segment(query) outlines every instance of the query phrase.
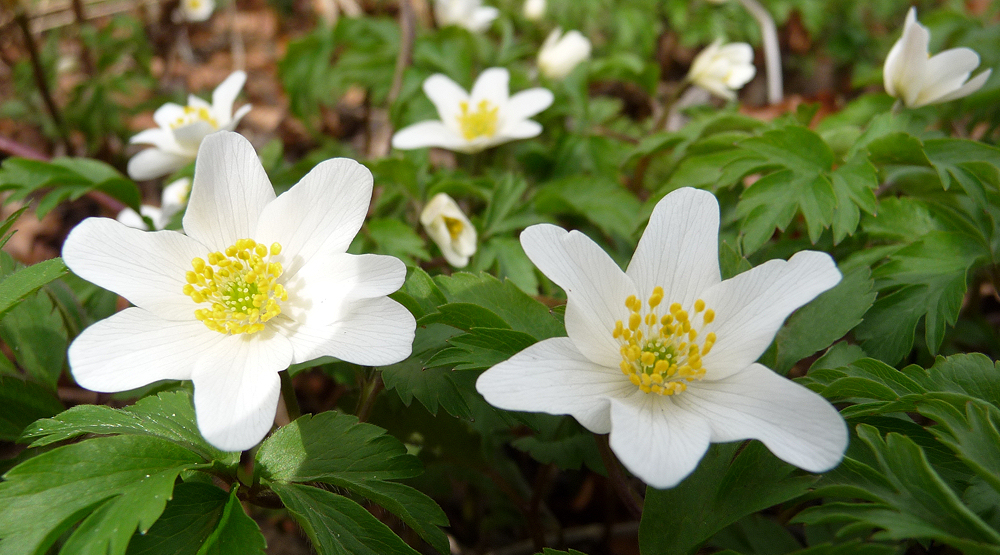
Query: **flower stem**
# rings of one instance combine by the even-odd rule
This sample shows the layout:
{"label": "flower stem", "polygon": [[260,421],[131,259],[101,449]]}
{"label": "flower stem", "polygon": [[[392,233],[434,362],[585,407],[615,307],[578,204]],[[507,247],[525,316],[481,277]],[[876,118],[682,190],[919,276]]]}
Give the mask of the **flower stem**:
{"label": "flower stem", "polygon": [[757,21],[761,30],[765,59],[768,99],[770,104],[779,104],[783,98],[783,91],[781,58],[775,22],[769,12],[756,0],[739,0],[744,7]]}
{"label": "flower stem", "polygon": [[[662,111],[660,115],[654,123],[651,132],[656,133],[661,131],[666,127],[670,115],[675,105],[685,91],[692,85],[686,80],[680,85],[664,100]],[[638,196],[641,196],[644,178],[650,164],[653,158],[653,153],[648,153],[638,160],[634,171],[627,184],[628,189]]]}
{"label": "flower stem", "polygon": [[42,64],[38,48],[30,29],[30,25],[24,8],[19,5],[16,9],[15,22],[21,30],[25,41],[25,45],[28,50],[37,87],[47,110],[54,123],[64,148],[68,151],[70,147],[70,141],[61,115],[53,99]]}
{"label": "flower stem", "polygon": [[363,396],[359,402],[357,413],[359,422],[366,422],[370,416],[376,401],[379,394],[384,388],[384,383],[382,379],[381,373],[372,367],[373,377],[363,390]]}
{"label": "flower stem", "polygon": [[292,380],[289,372],[286,370],[279,372],[281,387],[281,392],[288,415],[289,421],[293,421],[301,416],[301,410],[297,398]]}
{"label": "flower stem", "polygon": [[903,112],[904,107],[903,103],[901,99],[897,99],[893,105],[891,109],[891,114],[894,116],[899,114]]}
{"label": "flower stem", "polygon": [[641,518],[643,505],[643,501],[638,494],[630,485],[617,458],[610,447],[608,434],[594,435],[602,460],[608,474],[608,478],[619,497],[635,518]]}

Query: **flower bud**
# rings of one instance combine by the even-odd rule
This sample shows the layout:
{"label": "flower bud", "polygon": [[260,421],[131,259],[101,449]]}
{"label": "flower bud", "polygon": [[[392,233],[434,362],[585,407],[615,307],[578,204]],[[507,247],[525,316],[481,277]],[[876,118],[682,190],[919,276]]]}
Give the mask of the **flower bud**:
{"label": "flower bud", "polygon": [[523,7],[523,16],[530,21],[540,21],[545,15],[547,4],[546,0],[525,0]]}
{"label": "flower bud", "polygon": [[731,43],[723,45],[721,40],[716,40],[695,57],[686,79],[697,85],[722,98],[731,100],[736,98],[735,91],[740,89],[756,75],[756,69],[753,63],[753,49],[748,43]]}
{"label": "flower bud", "polygon": [[563,79],[581,62],[589,58],[591,51],[591,44],[589,40],[576,30],[570,31],[563,35],[561,29],[556,28],[549,35],[539,51],[537,63],[541,73],[551,79]]}
{"label": "flower bud", "polygon": [[474,227],[453,199],[445,193],[437,193],[425,207],[420,216],[421,223],[432,240],[437,244],[448,263],[457,268],[465,267],[468,263],[471,256],[476,252],[477,234]]}

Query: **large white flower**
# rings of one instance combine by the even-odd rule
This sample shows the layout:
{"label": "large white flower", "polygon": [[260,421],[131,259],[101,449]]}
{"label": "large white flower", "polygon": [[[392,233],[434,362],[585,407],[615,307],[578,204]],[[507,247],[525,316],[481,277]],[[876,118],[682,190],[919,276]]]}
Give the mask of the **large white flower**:
{"label": "large white flower", "polygon": [[585,235],[546,224],[531,226],[522,233],[521,242],[529,258],[568,294],[565,321],[568,337],[543,340],[484,372],[477,381],[477,388],[491,404],[505,409],[571,415],[595,434],[610,433],[610,446],[627,468],[654,488],[673,487],[694,469],[710,443],[759,438],[778,458],[816,473],[839,463],[847,443],[847,427],[836,410],[820,396],[756,363],[790,313],[840,281],[840,275],[829,254],[804,250],[787,261],[773,260],[723,282],[718,263],[719,204],[709,192],[684,188],[667,195],[657,205],[626,272],[622,272],[615,262]]}
{"label": "large white flower", "polygon": [[219,130],[233,130],[245,114],[251,109],[251,105],[244,105],[234,115],[232,110],[234,102],[247,79],[244,71],[235,71],[213,91],[211,104],[196,96],[190,94],[187,107],[168,102],[155,111],[153,118],[158,127],[140,132],[131,138],[130,143],[149,144],[155,147],[143,150],[130,159],[127,168],[129,176],[136,180],[154,179],[176,171],[195,159],[200,144],[207,135]]}
{"label": "large white flower", "polygon": [[941,103],[966,96],[980,89],[990,76],[991,69],[986,70],[970,80],[971,72],[980,65],[979,54],[968,48],[958,48],[946,50],[932,57],[929,53],[930,31],[916,20],[916,8],[911,7],[907,15],[901,37],[892,47],[886,59],[883,72],[885,90],[890,95],[899,99],[909,108],[916,108],[930,104]]}
{"label": "large white flower", "polygon": [[499,11],[496,7],[482,6],[482,0],[435,0],[434,5],[435,18],[439,26],[456,25],[464,28],[472,32],[478,33],[486,30],[499,15]]}
{"label": "large white flower", "polygon": [[563,79],[580,63],[589,58],[591,51],[591,42],[578,31],[572,30],[562,35],[561,28],[556,28],[549,35],[544,42],[538,54],[537,63],[541,73],[551,79]]}
{"label": "large white flower", "polygon": [[173,182],[164,188],[161,197],[161,203],[160,207],[144,204],[140,206],[140,213],[130,208],[126,208],[117,215],[116,220],[130,227],[143,230],[149,229],[142,217],[147,217],[153,224],[155,230],[164,229],[174,216],[186,206],[191,187],[191,180],[187,178],[182,178]]}
{"label": "large white flower", "polygon": [[404,307],[385,296],[402,286],[406,270],[402,262],[391,256],[346,254],[346,250],[363,223],[372,195],[371,173],[352,159],[332,159],[319,164],[291,189],[277,198],[252,146],[236,133],[222,132],[206,137],[199,152],[189,206],[183,220],[184,234],[174,231],[142,232],[105,218],[88,218],[71,231],[62,250],[65,262],[76,274],[129,300],[135,305],[87,328],[70,346],[68,356],[73,376],[82,387],[101,392],[127,391],[158,380],[193,380],[197,423],[204,438],[222,450],[244,450],[257,444],[272,426],[280,389],[278,372],[293,364],[326,355],[362,365],[386,365],[405,359],[410,353],[416,321]]}
{"label": "large white flower", "polygon": [[693,83],[724,99],[731,100],[736,98],[735,91],[740,89],[754,77],[757,71],[753,63],[753,49],[748,43],[736,43],[722,44],[721,40],[716,40],[696,56],[686,78]]}
{"label": "large white flower", "polygon": [[454,200],[448,195],[444,193],[437,193],[421,212],[420,220],[431,239],[437,244],[448,263],[457,268],[465,267],[468,263],[471,256],[476,252],[477,242],[477,233],[475,228]]}
{"label": "large white flower", "polygon": [[542,126],[529,118],[549,107],[553,101],[553,94],[545,88],[531,88],[509,97],[509,72],[503,68],[491,68],[484,71],[473,85],[471,95],[444,74],[435,74],[424,80],[423,89],[436,108],[441,119],[419,122],[396,132],[392,139],[392,145],[398,149],[412,149],[428,147],[440,147],[459,152],[474,153],[509,141],[534,137],[541,133]]}

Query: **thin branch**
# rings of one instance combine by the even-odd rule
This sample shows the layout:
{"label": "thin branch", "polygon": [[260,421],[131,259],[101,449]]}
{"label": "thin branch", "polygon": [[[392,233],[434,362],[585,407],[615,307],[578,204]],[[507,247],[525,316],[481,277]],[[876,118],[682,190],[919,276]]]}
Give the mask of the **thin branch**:
{"label": "thin branch", "polygon": [[86,22],[83,0],[72,0],[72,6],[76,28],[81,49],[81,64],[85,73],[90,76],[94,75],[96,67],[92,53],[84,38],[82,30]]}
{"label": "thin branch", "polygon": [[289,421],[293,421],[301,416],[301,410],[297,398],[294,386],[289,372],[285,370],[279,372],[281,388],[281,393],[288,415]]}
{"label": "thin branch", "polygon": [[782,102],[783,96],[782,66],[776,26],[773,17],[757,0],[739,0],[744,7],[756,20],[761,30],[765,59],[767,86],[769,103],[773,105]]}
{"label": "thin branch", "polygon": [[28,18],[23,8],[19,8],[15,16],[15,21],[22,32],[32,65],[35,81],[47,110],[56,127],[65,149],[69,151],[70,143],[63,119],[52,97],[41,61],[38,48],[30,29]]}
{"label": "thin branch", "polygon": [[415,15],[411,0],[399,0],[400,14],[400,48],[395,65],[392,84],[387,99],[387,104],[391,107],[398,98],[401,91],[405,70],[411,64],[415,38]]}
{"label": "thin branch", "polygon": [[0,135],[0,151],[9,155],[41,161],[46,161],[50,158],[44,154],[33,149],[33,148],[23,145]]}

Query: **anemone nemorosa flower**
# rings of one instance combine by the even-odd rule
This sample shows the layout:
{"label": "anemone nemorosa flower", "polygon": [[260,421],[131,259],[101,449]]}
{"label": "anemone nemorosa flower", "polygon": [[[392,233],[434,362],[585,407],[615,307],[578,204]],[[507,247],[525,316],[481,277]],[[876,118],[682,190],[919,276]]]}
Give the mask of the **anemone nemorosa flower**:
{"label": "anemone nemorosa flower", "polygon": [[800,252],[787,261],[773,260],[722,282],[718,260],[719,207],[712,194],[691,188],[674,191],[658,203],[626,272],[584,234],[545,224],[531,226],[522,233],[521,242],[529,258],[567,293],[565,323],[568,336],[543,340],[481,374],[475,386],[488,402],[502,409],[572,415],[594,434],[610,433],[610,447],[629,470],[655,488],[672,487],[692,472],[711,443],[757,438],[782,460],[810,471],[826,471],[840,462],[847,443],[847,427],[835,408],[817,394],[754,362],[765,350],[788,315],[840,281],[841,276],[829,254],[811,251]]}
{"label": "anemone nemorosa flower", "polygon": [[748,43],[736,43],[722,44],[721,40],[716,40],[696,56],[686,78],[696,85],[724,99],[731,100],[736,98],[736,91],[740,89],[756,75],[756,69],[753,63],[753,49]]}
{"label": "anemone nemorosa flower", "polygon": [[979,55],[970,48],[956,48],[943,51],[933,56],[929,54],[930,31],[916,20],[916,8],[911,7],[906,18],[902,35],[892,47],[886,59],[883,72],[885,90],[890,95],[899,99],[909,108],[918,108],[926,105],[945,102],[966,96],[980,89],[990,76],[991,68],[970,79],[971,72],[980,65]]}
{"label": "anemone nemorosa flower", "polygon": [[236,133],[220,132],[206,137],[199,151],[189,203],[183,221],[184,234],[173,231],[143,232],[106,218],[88,218],[71,231],[62,250],[65,263],[77,275],[122,296],[135,305],[85,329],[69,347],[68,358],[73,376],[82,387],[101,392],[127,391],[159,380],[192,380],[198,428],[207,441],[223,450],[245,450],[257,444],[272,426],[280,389],[278,372],[293,364],[327,355],[362,365],[386,365],[408,357],[416,325],[413,316],[401,305],[385,296],[401,287],[406,271],[402,261],[390,256],[345,253],[363,223],[373,193],[371,172],[351,159],[323,161],[287,192],[277,197],[250,143]]}
{"label": "anemone nemorosa flower", "polygon": [[420,220],[428,235],[438,246],[448,263],[457,268],[465,267],[468,263],[471,256],[476,252],[477,244],[477,233],[475,228],[455,201],[445,193],[437,193],[421,212]]}
{"label": "anemone nemorosa flower", "polygon": [[219,130],[233,130],[245,114],[251,110],[251,105],[244,105],[234,114],[232,110],[234,102],[246,80],[246,74],[242,71],[235,71],[213,91],[211,104],[194,95],[190,95],[187,107],[168,102],[155,111],[153,118],[158,127],[140,132],[131,138],[130,143],[149,144],[154,147],[142,150],[130,159],[127,168],[129,176],[136,180],[154,179],[171,173],[183,167],[195,159],[202,140],[209,134]]}
{"label": "anemone nemorosa flower", "polygon": [[572,30],[564,34],[559,27],[551,32],[542,45],[537,58],[537,63],[541,73],[551,79],[563,79],[578,65],[589,57],[591,52],[591,42],[578,31]]}
{"label": "anemone nemorosa flower", "polygon": [[439,26],[456,25],[475,33],[479,33],[485,31],[499,15],[499,9],[489,6],[482,6],[482,0],[434,0],[434,7],[435,18]]}
{"label": "anemone nemorosa flower", "polygon": [[424,80],[423,89],[437,110],[440,120],[430,120],[416,123],[396,132],[392,139],[392,147],[404,150],[428,147],[439,147],[460,152],[473,153],[513,140],[535,137],[541,133],[542,126],[529,118],[549,107],[553,101],[553,94],[546,88],[531,88],[509,97],[509,72],[503,68],[491,68],[484,71],[475,82],[470,94],[444,74],[435,74]]}

